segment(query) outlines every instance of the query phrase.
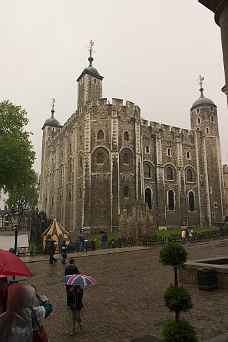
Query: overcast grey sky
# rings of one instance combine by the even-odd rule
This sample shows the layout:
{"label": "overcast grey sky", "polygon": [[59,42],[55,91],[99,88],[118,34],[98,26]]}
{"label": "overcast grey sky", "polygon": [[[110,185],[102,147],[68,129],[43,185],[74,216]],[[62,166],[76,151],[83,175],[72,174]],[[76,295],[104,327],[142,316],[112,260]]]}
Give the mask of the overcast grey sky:
{"label": "overcast grey sky", "polygon": [[0,45],[1,49],[0,66],[0,101],[9,100],[27,110],[30,122],[27,129],[33,132],[32,140],[37,156],[34,167],[36,171],[40,172],[42,132],[41,127],[50,115],[52,97],[56,98],[56,119],[63,125],[76,109],[77,103],[77,78],[88,64],[88,53],[87,48],[91,39],[95,42],[94,65],[103,77],[103,96],[110,100],[115,97],[134,102],[141,108],[142,118],[183,128],[190,129],[190,107],[200,94],[197,80],[200,74],[205,77],[204,94],[215,102],[218,107],[218,113],[223,163],[227,163],[228,145],[227,125],[228,115],[225,96],[220,89],[225,84],[220,33],[220,29],[214,22],[213,14],[195,0],[59,0],[0,0]]}

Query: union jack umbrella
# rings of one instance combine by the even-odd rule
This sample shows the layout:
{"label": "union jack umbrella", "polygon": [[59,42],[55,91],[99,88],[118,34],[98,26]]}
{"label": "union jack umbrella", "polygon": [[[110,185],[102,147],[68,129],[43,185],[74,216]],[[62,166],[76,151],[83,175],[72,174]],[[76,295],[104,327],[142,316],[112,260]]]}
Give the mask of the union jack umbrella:
{"label": "union jack umbrella", "polygon": [[96,283],[96,281],[90,276],[79,274],[75,274],[73,275],[68,275],[61,279],[60,282],[67,285],[79,285],[83,286],[90,285],[95,285]]}

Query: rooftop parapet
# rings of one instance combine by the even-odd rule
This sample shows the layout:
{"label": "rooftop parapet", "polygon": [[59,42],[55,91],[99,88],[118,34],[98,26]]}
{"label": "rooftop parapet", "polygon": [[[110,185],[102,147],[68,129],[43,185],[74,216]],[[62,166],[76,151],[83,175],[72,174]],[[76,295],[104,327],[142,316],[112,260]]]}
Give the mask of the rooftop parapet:
{"label": "rooftop parapet", "polygon": [[102,105],[100,106],[108,104],[107,99],[108,98],[102,98],[97,101],[98,105]]}

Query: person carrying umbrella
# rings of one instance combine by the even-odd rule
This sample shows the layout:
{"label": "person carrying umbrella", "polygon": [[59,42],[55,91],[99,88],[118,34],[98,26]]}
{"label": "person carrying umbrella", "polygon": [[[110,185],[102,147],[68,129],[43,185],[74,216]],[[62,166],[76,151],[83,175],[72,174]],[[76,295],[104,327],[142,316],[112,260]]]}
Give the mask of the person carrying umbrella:
{"label": "person carrying umbrella", "polygon": [[[78,267],[75,264],[75,259],[71,258],[70,258],[69,262],[71,263],[65,268],[65,276],[70,275],[76,274],[80,274]],[[69,291],[71,287],[71,285],[66,285],[67,299],[67,308],[70,308],[69,297]]]}
{"label": "person carrying umbrella", "polygon": [[81,323],[81,315],[80,317],[81,310],[83,306],[82,300],[83,296],[83,290],[80,285],[74,285],[70,288],[69,293],[69,304],[71,312],[71,319],[70,334],[71,336],[75,334],[75,328],[76,322],[77,322],[80,329],[84,328],[83,327]]}
{"label": "person carrying umbrella", "polygon": [[72,287],[69,289],[69,306],[71,310],[72,314],[71,321],[70,334],[71,336],[75,334],[75,326],[76,322],[77,322],[80,329],[82,329],[81,319],[80,312],[81,314],[81,309],[83,306],[82,300],[83,296],[83,290],[80,286],[95,285],[96,281],[90,276],[79,274],[76,274],[72,275],[67,275],[59,281],[62,283]]}

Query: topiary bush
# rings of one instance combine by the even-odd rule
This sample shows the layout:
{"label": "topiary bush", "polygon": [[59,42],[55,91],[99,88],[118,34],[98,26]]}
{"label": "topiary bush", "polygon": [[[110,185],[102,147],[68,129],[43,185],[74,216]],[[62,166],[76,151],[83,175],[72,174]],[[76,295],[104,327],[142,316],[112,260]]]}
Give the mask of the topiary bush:
{"label": "topiary bush", "polygon": [[181,312],[181,311],[185,312],[192,308],[193,306],[192,302],[191,297],[187,289],[186,289],[182,286],[178,286],[171,284],[167,289],[163,296],[165,301],[166,306],[170,309],[170,311],[175,311]]}
{"label": "topiary bush", "polygon": [[181,320],[177,321],[166,321],[162,328],[162,337],[163,337],[162,341],[165,342],[197,342],[198,340],[196,334],[195,328],[185,320]]}
{"label": "topiary bush", "polygon": [[185,248],[181,245],[174,242],[172,242],[161,249],[160,254],[160,262],[164,265],[170,265],[175,267],[179,267],[183,265],[187,260],[188,253],[187,252]]}
{"label": "topiary bush", "polygon": [[176,285],[178,285],[178,276],[177,272],[178,268],[182,266],[187,260],[187,256],[188,254],[185,248],[181,245],[174,242],[172,242],[160,250],[160,254],[159,256],[160,262],[164,265],[170,265],[174,267],[175,286]]}
{"label": "topiary bush", "polygon": [[183,286],[179,286],[178,275],[178,269],[187,261],[187,257],[188,253],[182,245],[173,242],[161,249],[159,257],[160,261],[163,265],[170,265],[174,267],[175,285],[171,284],[167,289],[164,295],[165,304],[170,310],[175,312],[175,320],[171,321],[168,321],[163,325],[162,330],[163,342],[194,342],[198,341],[196,336],[196,332],[193,326],[192,326],[185,320],[180,320],[179,317],[181,311],[185,312],[193,307],[191,297],[187,289],[186,290]]}

